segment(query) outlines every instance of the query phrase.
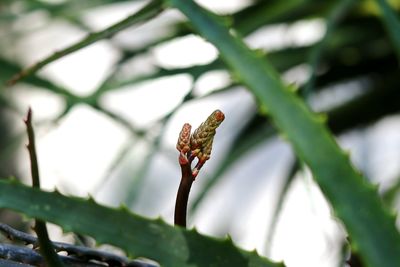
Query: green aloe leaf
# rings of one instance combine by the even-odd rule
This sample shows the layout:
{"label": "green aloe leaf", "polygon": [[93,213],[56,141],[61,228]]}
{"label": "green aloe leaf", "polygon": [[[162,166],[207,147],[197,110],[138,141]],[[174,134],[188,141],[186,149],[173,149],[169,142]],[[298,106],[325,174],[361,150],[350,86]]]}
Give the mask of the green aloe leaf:
{"label": "green aloe leaf", "polygon": [[192,24],[199,32],[203,36],[216,46],[220,52],[221,56],[244,84],[246,84],[261,104],[267,108],[272,118],[285,137],[290,141],[297,155],[310,167],[315,179],[330,202],[336,214],[343,222],[351,238],[353,249],[359,253],[366,266],[372,267],[391,266],[400,266],[400,236],[395,226],[395,219],[383,206],[375,188],[351,165],[348,155],[341,150],[331,134],[327,129],[322,118],[312,113],[302,100],[286,87],[275,70],[269,63],[247,47],[244,42],[225,26],[218,16],[200,7],[192,1],[184,0],[170,0],[169,2],[187,16]]}
{"label": "green aloe leaf", "polygon": [[100,243],[111,244],[121,248],[133,257],[144,257],[154,260],[167,267],[202,266],[246,266],[283,267],[282,263],[273,263],[254,252],[247,252],[235,247],[230,239],[221,240],[201,235],[194,230],[187,230],[183,228],[170,226],[159,219],[155,220],[147,219],[129,212],[126,208],[115,209],[101,206],[91,199],[87,200],[73,197],[66,197],[57,192],[46,192],[23,185],[18,182],[1,180],[0,185],[0,207],[12,209],[33,217],[60,225],[64,230],[92,236]]}

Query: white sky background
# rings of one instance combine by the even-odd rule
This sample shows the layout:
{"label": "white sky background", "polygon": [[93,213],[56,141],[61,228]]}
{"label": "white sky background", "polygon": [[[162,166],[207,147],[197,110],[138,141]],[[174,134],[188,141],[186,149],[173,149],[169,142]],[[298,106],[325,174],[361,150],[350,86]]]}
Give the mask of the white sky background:
{"label": "white sky background", "polygon": [[[277,138],[272,142],[266,142],[226,173],[223,179],[210,193],[198,212],[188,221],[201,232],[208,234],[223,234],[228,231],[237,244],[247,249],[257,249],[262,255],[266,253],[265,239],[274,204],[281,185],[280,179],[292,158],[289,146]],[[73,109],[57,126],[37,128],[37,143],[42,183],[47,190],[57,187],[64,193],[82,196],[93,193],[119,150],[129,141],[130,136],[127,130],[100,113],[82,105]],[[174,201],[180,175],[175,146],[177,136],[184,122],[190,122],[195,129],[215,108],[225,111],[226,119],[217,132],[212,158],[205,166],[193,186],[192,196],[196,195],[204,184],[208,173],[212,173],[234,137],[230,130],[243,125],[247,113],[254,110],[255,104],[249,92],[240,87],[229,92],[190,102],[181,107],[168,124],[161,143],[162,152],[154,157],[137,201],[132,207],[135,212],[152,217],[160,215],[168,222],[172,223]],[[340,248],[337,244],[344,237],[341,227],[332,216],[328,206],[317,186],[313,182],[306,170],[298,175],[285,202],[284,208],[268,256],[275,260],[284,260],[288,267],[304,266],[335,267]],[[174,108],[193,85],[192,79],[184,74],[144,83],[107,93],[102,102],[105,106],[127,118],[137,127],[147,127]],[[341,144],[351,151],[355,163],[364,170],[373,181],[388,181],[381,186],[386,187],[399,172],[400,144],[400,119],[393,116],[364,131],[349,133],[340,138]],[[87,95],[99,85],[120,55],[118,48],[106,41],[102,41],[53,63],[40,73],[79,95]],[[75,42],[84,36],[85,32],[62,21],[49,21],[45,14],[34,14],[32,33],[21,39],[15,46],[15,55],[27,66],[54,51]],[[150,58],[141,58],[131,64],[134,73],[147,73],[154,68],[152,60],[163,67],[182,67],[210,62],[218,56],[215,48],[197,36],[191,35],[153,49]],[[272,50],[282,46],[303,45],[318,40],[324,32],[324,26],[318,19],[289,26],[280,25],[259,30],[245,40],[254,48],[264,48]],[[95,195],[98,201],[111,205],[119,205],[125,195],[111,194],[112,190],[120,190],[130,182],[123,178],[132,179],[130,174],[139,169],[149,148],[146,142],[139,140],[129,152],[129,156],[110,177],[101,191]],[[62,108],[62,101],[58,96],[20,84],[12,95],[23,111],[32,106],[36,121],[53,118]],[[97,31],[123,18],[141,6],[141,4],[121,4],[100,8],[87,13],[84,21]],[[135,47],[161,32],[157,25],[151,24],[138,29],[125,31],[116,37],[121,46]],[[214,71],[200,78],[195,85],[195,93],[201,95],[227,84],[230,78],[225,71]],[[219,12],[228,12],[242,7],[245,1],[217,1],[207,0],[200,3]],[[308,67],[301,66],[285,75],[287,82],[301,82],[307,78]],[[24,177],[29,177],[28,153],[21,147],[20,164]],[[161,16],[160,21],[183,18],[173,10]],[[18,131],[24,128],[21,118],[16,118]],[[366,150],[377,152],[365,155]],[[19,27],[23,28],[27,25],[21,22]],[[232,198],[236,206],[232,207]]]}

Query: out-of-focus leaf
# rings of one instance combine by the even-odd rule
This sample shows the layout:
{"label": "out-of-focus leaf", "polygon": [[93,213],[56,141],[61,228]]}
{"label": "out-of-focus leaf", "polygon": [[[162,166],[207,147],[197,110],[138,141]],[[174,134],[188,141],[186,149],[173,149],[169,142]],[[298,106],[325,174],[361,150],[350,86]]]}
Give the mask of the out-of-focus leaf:
{"label": "out-of-focus leaf", "polygon": [[349,9],[353,7],[356,2],[355,0],[340,0],[332,9],[325,22],[326,26],[326,31],[323,37],[316,46],[312,50],[309,59],[310,64],[311,68],[311,74],[302,92],[306,99],[309,95],[312,90],[313,90],[318,64],[326,43],[331,36],[332,33],[341,19],[349,10]]}
{"label": "out-of-focus leaf", "polygon": [[116,89],[121,88],[128,85],[134,85],[146,81],[153,80],[164,77],[169,76],[180,74],[187,74],[192,75],[193,79],[197,79],[201,75],[209,71],[223,68],[224,64],[219,60],[216,60],[208,64],[200,65],[182,68],[167,69],[163,68],[159,68],[154,72],[150,74],[144,75],[130,79],[124,80],[115,80],[111,79],[103,84],[99,89],[95,92],[94,97],[100,95],[105,92],[111,90],[115,91]]}
{"label": "out-of-focus leaf", "polygon": [[341,132],[345,130],[370,124],[380,119],[385,116],[398,113],[400,110],[400,105],[398,105],[398,100],[400,97],[400,90],[398,90],[400,83],[397,73],[394,73],[390,76],[386,76],[374,83],[372,89],[366,93],[346,103],[335,108],[328,112],[328,126],[335,132]]}
{"label": "out-of-focus leaf", "polygon": [[294,0],[284,1],[275,0],[271,1],[258,1],[254,4],[232,15],[233,22],[233,27],[241,34],[245,36],[261,27],[280,23],[289,24],[305,18],[319,17],[325,17],[325,13],[330,10],[337,1],[329,0],[325,1],[311,0]]}
{"label": "out-of-focus leaf", "polygon": [[[37,77],[36,75],[32,75],[25,80],[26,83],[42,88],[67,97],[74,97],[74,95],[64,88],[42,78]],[[0,85],[3,87],[7,80],[14,74],[21,71],[21,68],[15,64],[11,62],[4,59],[0,58],[0,70],[1,68],[0,77]]]}
{"label": "out-of-focus leaf", "polygon": [[400,60],[400,21],[398,13],[395,12],[390,6],[387,2],[386,0],[375,0],[377,3],[381,11],[382,12],[381,17],[382,20],[385,25],[389,35],[393,43],[393,45],[398,57],[399,62]]}
{"label": "out-of-focus leaf", "polygon": [[119,32],[124,29],[135,24],[142,23],[147,20],[157,15],[161,12],[163,8],[161,0],[154,0],[134,14],[115,24],[101,31],[89,34],[88,36],[76,43],[60,51],[56,52],[48,57],[29,67],[20,72],[7,82],[12,85],[22,79],[35,73],[42,68],[50,63],[76,51],[83,48],[88,46],[99,40],[110,37],[114,34]]}

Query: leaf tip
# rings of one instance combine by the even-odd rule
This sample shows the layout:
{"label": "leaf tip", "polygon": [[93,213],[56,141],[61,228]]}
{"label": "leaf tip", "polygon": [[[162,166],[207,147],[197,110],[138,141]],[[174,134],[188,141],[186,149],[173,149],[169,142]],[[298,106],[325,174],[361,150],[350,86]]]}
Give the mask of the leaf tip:
{"label": "leaf tip", "polygon": [[61,195],[62,195],[58,188],[57,187],[55,188],[54,189],[53,193],[60,196]]}
{"label": "leaf tip", "polygon": [[90,194],[88,194],[87,200],[89,203],[93,203],[96,204],[95,198]]}
{"label": "leaf tip", "polygon": [[162,224],[166,224],[166,223],[162,217],[161,216],[157,216],[154,221]]}

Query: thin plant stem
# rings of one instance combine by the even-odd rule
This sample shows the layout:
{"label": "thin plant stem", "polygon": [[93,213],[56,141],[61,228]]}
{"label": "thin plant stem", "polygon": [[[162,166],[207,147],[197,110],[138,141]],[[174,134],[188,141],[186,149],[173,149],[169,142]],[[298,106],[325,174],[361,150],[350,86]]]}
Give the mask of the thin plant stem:
{"label": "thin plant stem", "polygon": [[[40,220],[35,220],[35,224],[34,229],[37,234],[40,251],[46,262],[50,267],[59,267],[63,265],[57,254],[54,249],[49,238],[45,222]],[[28,137],[29,142],[27,148],[29,152],[31,165],[32,185],[35,188],[40,188],[40,183],[38,163],[35,144],[35,137],[34,130],[32,124],[32,111],[30,107],[25,121]]]}

